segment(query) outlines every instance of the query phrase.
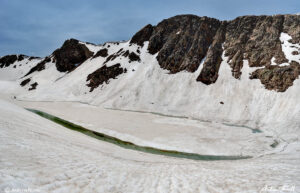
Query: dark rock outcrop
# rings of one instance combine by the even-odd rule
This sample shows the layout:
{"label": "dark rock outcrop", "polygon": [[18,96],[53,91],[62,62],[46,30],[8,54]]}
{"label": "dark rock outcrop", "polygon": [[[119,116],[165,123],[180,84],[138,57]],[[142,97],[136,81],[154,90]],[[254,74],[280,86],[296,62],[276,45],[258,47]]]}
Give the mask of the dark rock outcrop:
{"label": "dark rock outcrop", "polygon": [[289,87],[293,85],[293,81],[298,78],[298,77],[300,73],[300,65],[298,62],[292,61],[290,65],[288,66],[268,66],[262,69],[258,69],[255,71],[250,75],[250,79],[260,79],[261,82],[265,87],[266,88],[270,90],[274,90],[279,92],[283,92],[287,90]]}
{"label": "dark rock outcrop", "polygon": [[120,64],[118,63],[114,65],[109,67],[108,67],[105,65],[94,72],[88,75],[87,80],[90,82],[86,85],[89,87],[90,87],[90,92],[91,92],[100,85],[104,83],[104,82],[108,83],[109,79],[114,79],[121,74],[126,73],[127,71],[126,69],[122,68]]}
{"label": "dark rock outcrop", "polygon": [[128,57],[130,53],[128,49],[127,51],[122,54],[122,56],[127,57]]}
{"label": "dark rock outcrop", "polygon": [[31,56],[30,58],[29,56],[29,61],[33,60],[34,59],[40,59],[40,57]]}
{"label": "dark rock outcrop", "polygon": [[112,61],[121,55],[121,53],[119,52],[112,54],[107,57],[104,63],[104,64],[110,61]]}
{"label": "dark rock outcrop", "polygon": [[20,55],[18,55],[18,57],[17,61],[21,61],[25,59],[27,57],[29,57],[22,54]]}
{"label": "dark rock outcrop", "polygon": [[147,25],[134,35],[131,40],[130,43],[134,43],[140,46],[144,46],[143,45],[145,41],[149,41],[150,38],[152,34],[154,28],[153,27],[151,24],[149,24]]}
{"label": "dark rock outcrop", "polygon": [[105,62],[104,63],[104,64],[110,61],[112,61],[118,57],[122,55],[124,56],[127,52],[129,53],[128,49],[126,52],[122,50],[124,49],[122,48],[120,49],[115,53],[112,54],[107,57]]}
{"label": "dark rock outcrop", "polygon": [[108,55],[108,50],[105,48],[104,48],[100,50],[92,57],[95,58],[100,56],[103,57],[107,57]]}
{"label": "dark rock outcrop", "polygon": [[128,55],[129,59],[129,62],[136,61],[140,61],[141,59],[140,58],[136,53],[132,52]]}
{"label": "dark rock outcrop", "polygon": [[36,83],[35,81],[34,83],[29,86],[31,86],[28,90],[30,91],[36,89],[36,88],[38,85],[37,81]]}
{"label": "dark rock outcrop", "polygon": [[298,43],[299,45],[300,41],[300,15],[284,15],[283,31],[282,29],[282,31],[290,35],[293,38],[289,41],[294,44]]}
{"label": "dark rock outcrop", "polygon": [[129,63],[135,61],[136,61],[140,62],[141,60],[139,56],[140,55],[135,54],[137,53],[131,52],[128,50],[124,51],[121,47],[120,51],[119,49],[118,52],[112,54],[107,57],[105,62],[104,63],[104,64],[110,61],[112,61],[118,57],[121,56],[130,58],[129,59]]}
{"label": "dark rock outcrop", "polygon": [[69,72],[76,68],[77,67],[82,63],[93,55],[93,52],[89,51],[89,49],[84,45],[80,43],[79,42],[79,41],[74,39],[70,39],[70,40],[65,41],[62,47],[54,51],[53,54],[56,64],[57,70],[61,72]]}
{"label": "dark rock outcrop", "polygon": [[21,61],[26,57],[28,56],[22,55],[7,55],[0,58],[0,68],[8,67],[9,66],[17,61]]}
{"label": "dark rock outcrop", "polygon": [[50,57],[46,57],[45,59],[40,62],[35,66],[29,70],[29,72],[23,77],[25,77],[31,74],[36,71],[41,71],[45,69],[45,64],[49,62],[51,62],[51,58]]}
{"label": "dark rock outcrop", "polygon": [[31,80],[31,78],[26,78],[28,79],[23,80],[20,84],[22,87],[29,83]]}
{"label": "dark rock outcrop", "polygon": [[31,56],[27,59],[30,61],[36,59],[40,59],[42,57],[33,56]]}

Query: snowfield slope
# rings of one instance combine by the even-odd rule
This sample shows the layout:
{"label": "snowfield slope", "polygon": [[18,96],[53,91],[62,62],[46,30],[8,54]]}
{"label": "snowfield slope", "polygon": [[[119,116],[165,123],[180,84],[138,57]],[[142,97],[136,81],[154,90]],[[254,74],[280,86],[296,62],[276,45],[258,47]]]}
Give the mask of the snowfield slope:
{"label": "snowfield slope", "polygon": [[9,192],[17,189],[21,192],[31,191],[40,192],[101,192],[105,193],[110,192],[192,192],[260,192],[269,187],[279,188],[283,186],[291,188],[300,187],[299,170],[299,142],[292,142],[284,152],[252,159],[231,161],[218,161],[210,162],[171,158],[124,149],[106,142],[100,141],[75,131],[69,130],[52,122],[10,103],[0,100],[0,174],[0,191]]}

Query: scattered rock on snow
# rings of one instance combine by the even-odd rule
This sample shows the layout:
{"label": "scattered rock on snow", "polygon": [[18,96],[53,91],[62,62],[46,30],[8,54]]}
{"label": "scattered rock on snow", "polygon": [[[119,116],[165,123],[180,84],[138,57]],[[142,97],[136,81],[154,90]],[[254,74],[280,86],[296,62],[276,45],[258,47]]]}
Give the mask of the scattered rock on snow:
{"label": "scattered rock on snow", "polygon": [[51,62],[51,58],[50,57],[46,57],[45,59],[40,62],[35,66],[29,70],[29,72],[23,77],[25,77],[31,74],[36,71],[41,71],[45,69],[45,64],[49,62]]}
{"label": "scattered rock on snow", "polygon": [[103,57],[107,57],[108,55],[108,49],[104,48],[100,50],[92,57],[95,58],[100,56]]}
{"label": "scattered rock on snow", "polygon": [[29,83],[31,80],[31,78],[26,78],[28,79],[23,80],[20,84],[22,87]]}
{"label": "scattered rock on snow", "polygon": [[28,90],[30,91],[36,89],[36,88],[38,84],[37,82],[34,83],[29,86],[31,86]]}
{"label": "scattered rock on snow", "polygon": [[121,74],[126,73],[127,71],[126,69],[121,67],[120,63],[115,64],[115,65],[108,67],[105,65],[87,76],[87,81],[89,81],[90,82],[86,85],[89,87],[90,87],[90,92],[91,92],[100,85],[104,83],[108,83],[109,79],[114,79]]}

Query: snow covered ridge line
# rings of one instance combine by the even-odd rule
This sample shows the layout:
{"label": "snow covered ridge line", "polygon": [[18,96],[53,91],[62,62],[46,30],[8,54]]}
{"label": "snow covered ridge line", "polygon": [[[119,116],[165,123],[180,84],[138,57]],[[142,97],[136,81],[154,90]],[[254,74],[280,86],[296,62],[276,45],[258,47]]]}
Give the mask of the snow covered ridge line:
{"label": "snow covered ridge line", "polygon": [[[152,54],[157,60],[160,67],[167,70],[172,74],[184,71],[190,72],[194,72],[198,69],[201,62],[205,59],[202,69],[199,73],[195,80],[203,83],[207,85],[215,83],[218,79],[220,66],[222,61],[222,54],[228,57],[227,61],[232,71],[232,76],[237,79],[241,79],[242,69],[244,65],[243,60],[247,60],[250,67],[261,67],[250,76],[250,79],[259,79],[266,89],[285,92],[299,76],[300,48],[299,44],[300,40],[299,30],[300,22],[300,15],[249,16],[245,16],[239,17],[231,21],[220,21],[216,19],[205,17],[200,17],[193,15],[179,15],[162,21],[156,26],[148,25],[135,34],[129,42],[122,42],[106,43],[102,45],[94,45],[90,43],[86,43],[73,39],[67,40],[62,47],[56,50],[49,56],[26,72],[26,78],[23,79],[22,86],[29,85],[27,89],[33,90],[39,87],[40,83],[36,81],[30,81],[38,73],[53,65],[60,74],[58,78],[75,70],[84,63],[89,63],[93,60],[97,60],[98,68],[87,77],[87,85],[91,91],[98,87],[122,74],[127,72],[127,68],[122,68],[122,73],[116,72],[121,70],[118,68],[107,68],[114,65],[127,66],[130,62],[147,63],[150,61],[141,60],[141,55],[146,54],[139,52],[145,42],[149,42],[144,52]],[[98,59],[102,57],[105,59]]]}
{"label": "snow covered ridge line", "polygon": [[110,136],[105,134],[90,130],[83,127],[57,117],[41,111],[32,109],[26,109],[28,110],[43,117],[48,119],[65,127],[82,133],[91,137],[117,145],[124,148],[149,153],[167,156],[173,157],[190,159],[195,160],[213,161],[224,160],[235,160],[246,159],[253,158],[250,156],[233,156],[211,155],[202,155],[194,153],[179,152],[179,151],[154,148],[155,147],[140,146],[130,142],[121,140],[115,137]]}

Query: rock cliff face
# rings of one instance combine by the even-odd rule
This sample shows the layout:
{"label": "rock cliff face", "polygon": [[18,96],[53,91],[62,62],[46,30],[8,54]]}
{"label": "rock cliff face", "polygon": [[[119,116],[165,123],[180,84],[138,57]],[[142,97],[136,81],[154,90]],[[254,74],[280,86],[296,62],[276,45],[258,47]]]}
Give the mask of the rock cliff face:
{"label": "rock cliff face", "polygon": [[[213,40],[213,38],[219,27],[221,22],[215,19],[205,17],[201,17],[190,15],[184,15],[182,16],[176,16],[169,19],[164,20],[157,25],[153,28],[152,33],[150,37],[149,36],[149,30],[147,30],[147,36],[140,36],[142,37],[149,37],[149,42],[148,50],[152,54],[156,54],[158,51],[157,59],[161,67],[168,70],[172,73],[176,73],[180,71],[185,70],[191,72],[196,71],[199,66],[201,61],[206,55],[207,51]],[[146,27],[146,29],[150,27]]]}
{"label": "rock cliff face", "polygon": [[275,16],[248,16],[240,17],[228,23],[226,30],[226,38],[224,46],[225,56],[228,56],[229,63],[232,68],[233,75],[235,78],[239,78],[241,74],[240,70],[241,70],[243,63],[243,59],[247,59],[250,67],[254,67],[269,66],[273,57],[275,58],[275,63],[280,64],[288,61],[287,60],[282,50],[280,39],[280,35],[283,30],[285,16],[281,15],[277,15]]}
{"label": "rock cliff face", "polygon": [[[157,59],[161,67],[170,71],[170,73],[176,73],[184,70],[190,72],[195,72],[198,68],[202,60],[206,57],[203,67],[197,79],[206,84],[211,84],[217,81],[219,68],[222,60],[223,51],[228,58],[228,62],[232,70],[233,77],[239,79],[241,75],[241,70],[243,66],[243,60],[248,60],[249,67],[265,67],[266,69],[258,71],[255,73],[275,69],[270,67],[273,59],[276,64],[291,63],[286,57],[282,50],[282,43],[280,39],[281,33],[286,33],[291,36],[290,43],[296,44],[300,44],[300,15],[294,15],[256,16],[247,16],[239,17],[231,21],[221,21],[206,17],[200,17],[192,15],[180,15],[162,21],[156,26],[148,25],[133,36],[131,42],[142,46],[144,41],[149,41],[148,51],[152,54],[157,54]],[[281,82],[281,88],[266,86],[267,89],[274,89],[278,91],[284,91],[291,85],[289,81],[296,79],[290,77],[288,82]],[[263,76],[253,76],[261,80],[263,84],[269,85],[271,78],[263,79]],[[297,51],[293,51],[294,56],[300,53]],[[294,63],[294,67],[300,64]],[[295,68],[291,66],[287,68]]]}

